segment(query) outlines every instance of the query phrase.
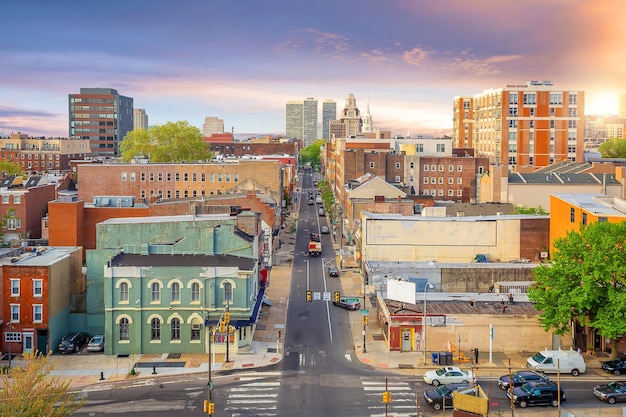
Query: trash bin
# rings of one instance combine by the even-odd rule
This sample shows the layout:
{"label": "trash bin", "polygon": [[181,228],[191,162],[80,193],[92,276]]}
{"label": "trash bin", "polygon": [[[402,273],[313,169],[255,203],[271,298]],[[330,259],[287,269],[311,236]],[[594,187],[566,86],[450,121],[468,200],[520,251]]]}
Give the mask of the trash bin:
{"label": "trash bin", "polygon": [[452,353],[450,352],[440,352],[439,355],[439,364],[442,365],[453,365]]}
{"label": "trash bin", "polygon": [[432,353],[432,364],[434,365],[438,365],[439,363],[439,354],[437,353]]}

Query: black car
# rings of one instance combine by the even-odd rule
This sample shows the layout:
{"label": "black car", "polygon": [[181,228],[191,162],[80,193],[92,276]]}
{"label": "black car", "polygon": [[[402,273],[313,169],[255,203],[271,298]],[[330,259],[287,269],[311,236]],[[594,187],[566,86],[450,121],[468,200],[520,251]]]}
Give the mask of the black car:
{"label": "black car", "polygon": [[339,276],[339,272],[337,268],[333,266],[329,266],[331,267],[328,267],[328,273],[330,277],[337,277]]}
{"label": "black car", "polygon": [[618,358],[605,362],[601,363],[601,368],[606,372],[612,373],[614,375],[621,375],[622,373],[626,373],[626,358]]}
{"label": "black car", "polygon": [[614,381],[605,385],[601,385],[595,386],[593,392],[596,397],[601,400],[612,404],[626,400],[626,381]]}
{"label": "black car", "polygon": [[[529,382],[513,389],[513,400],[515,404],[522,408],[525,408],[530,405],[550,405],[556,408],[559,404],[559,388],[556,383],[548,381],[546,382]],[[566,399],[565,394],[561,388],[560,393],[560,401],[565,403]],[[507,390],[507,397],[511,399],[511,393]]]}
{"label": "black car", "polygon": [[434,389],[426,390],[424,392],[424,397],[426,402],[436,410],[440,410],[445,407],[446,408],[453,408],[452,396],[453,398],[453,393],[459,389],[465,388],[471,386],[468,384],[458,383],[456,384],[451,384],[441,385]]}
{"label": "black car", "polygon": [[513,379],[513,386],[516,387],[520,386],[527,382],[540,382],[549,381],[549,378],[545,375],[541,373],[533,371],[518,371],[512,373],[511,376],[507,375],[504,375],[499,378],[498,385],[504,390],[508,390],[510,387],[510,380]]}
{"label": "black car", "polygon": [[58,346],[59,351],[63,353],[73,353],[77,352],[88,342],[89,338],[85,333],[77,332],[73,332],[65,335],[61,340]]}

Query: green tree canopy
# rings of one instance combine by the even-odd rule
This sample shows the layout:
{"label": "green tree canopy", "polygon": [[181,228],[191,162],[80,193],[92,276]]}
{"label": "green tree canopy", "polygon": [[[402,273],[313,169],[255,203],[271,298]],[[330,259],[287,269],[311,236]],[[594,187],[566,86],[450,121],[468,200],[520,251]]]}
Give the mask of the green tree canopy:
{"label": "green tree canopy", "polygon": [[21,165],[10,162],[6,160],[2,160],[0,163],[0,172],[1,172],[5,175],[10,176],[19,175],[23,175],[23,173]]}
{"label": "green tree canopy", "polygon": [[314,170],[319,169],[321,157],[320,148],[325,145],[325,140],[321,139],[318,139],[310,145],[301,149],[299,153],[300,157],[300,164],[305,165],[306,163],[310,163]]}
{"label": "green tree canopy", "polygon": [[515,205],[514,208],[514,214],[525,214],[544,215],[548,215],[549,213],[544,209],[540,206],[536,207],[528,207],[520,205]]}
{"label": "green tree canopy", "polygon": [[188,121],[180,121],[176,122],[169,122],[163,125],[157,125],[148,129],[140,129],[129,132],[120,144],[121,160],[126,161],[138,156],[144,156],[149,158],[151,162],[188,162],[203,161],[211,159],[212,155],[201,132],[197,127],[189,125]]}
{"label": "green tree canopy", "polygon": [[613,138],[600,145],[598,149],[601,154],[603,158],[626,158],[626,139],[622,138]]}
{"label": "green tree canopy", "polygon": [[613,355],[617,352],[615,338],[626,333],[626,322],[623,318],[626,314],[626,222],[617,223],[601,222],[581,227],[579,232],[571,231],[564,237],[557,239],[554,243],[555,250],[549,264],[539,266],[533,270],[536,283],[528,292],[529,299],[535,302],[537,309],[541,311],[540,320],[545,330],[554,329],[558,335],[568,332],[572,320],[576,320],[582,325],[594,328],[599,335],[612,339],[613,345]]}
{"label": "green tree canopy", "polygon": [[56,377],[50,375],[52,367],[49,363],[49,357],[30,354],[25,354],[23,364],[13,368],[8,372],[3,373],[0,379],[1,386],[0,395],[0,416],[16,416],[33,417],[48,416],[52,417],[72,415],[74,411],[79,409],[85,403],[78,396],[69,392],[69,381],[63,381]]}

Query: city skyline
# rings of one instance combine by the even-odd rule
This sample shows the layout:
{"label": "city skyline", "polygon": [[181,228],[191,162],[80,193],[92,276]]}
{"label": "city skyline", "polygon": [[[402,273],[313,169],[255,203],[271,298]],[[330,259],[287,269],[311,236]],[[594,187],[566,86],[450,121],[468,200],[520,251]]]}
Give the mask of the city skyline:
{"label": "city skyline", "polygon": [[[528,1],[521,3],[504,3],[494,0],[465,3],[448,0],[421,3],[393,0],[388,2],[320,1],[314,5],[278,0],[267,2],[210,2],[181,6],[163,0],[126,2],[112,1],[106,9],[90,3],[75,8],[66,3],[51,3],[37,0],[28,4],[12,1],[3,7],[6,41],[0,43],[4,60],[0,88],[0,133],[22,132],[34,136],[68,136],[68,95],[85,88],[111,88],[134,100],[134,105],[149,114],[151,125],[184,120],[201,129],[207,114],[224,120],[225,130],[236,133],[285,133],[285,103],[296,98],[332,99],[341,104],[350,93],[364,106],[367,98],[376,127],[397,134],[443,135],[452,133],[453,97],[478,94],[485,90],[535,80],[549,80],[562,89],[580,89],[586,92],[586,114],[618,114],[618,97],[626,92],[626,69],[619,65],[626,57],[621,43],[626,37],[618,1],[590,2],[583,0]],[[93,30],[101,21],[103,28]]]}

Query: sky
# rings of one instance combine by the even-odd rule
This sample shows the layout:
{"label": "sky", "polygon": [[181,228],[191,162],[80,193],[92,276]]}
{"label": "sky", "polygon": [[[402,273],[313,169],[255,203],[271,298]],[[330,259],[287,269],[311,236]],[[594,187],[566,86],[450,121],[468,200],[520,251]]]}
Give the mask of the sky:
{"label": "sky", "polygon": [[618,96],[626,93],[626,29],[623,0],[436,0],[264,0],[111,0],[104,2],[65,0],[4,0],[0,6],[3,27],[0,36],[0,136],[20,131],[31,136],[68,137],[68,94],[79,93],[81,88],[112,88],[134,100],[134,108],[145,108],[151,125],[185,120],[201,129],[205,116],[223,118],[226,130],[241,134],[285,134],[285,103],[314,96],[320,104],[326,99],[337,100],[338,113],[345,105],[348,94],[354,94],[363,115],[368,100],[375,127],[401,135],[451,135],[453,97],[535,80],[548,80],[563,90],[585,90],[587,114],[617,114]]}

